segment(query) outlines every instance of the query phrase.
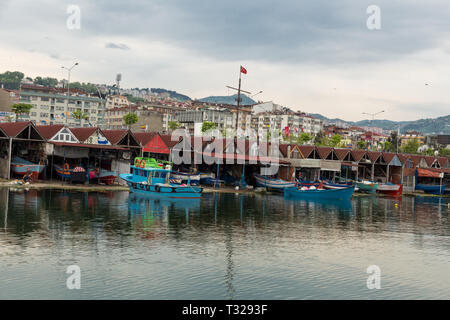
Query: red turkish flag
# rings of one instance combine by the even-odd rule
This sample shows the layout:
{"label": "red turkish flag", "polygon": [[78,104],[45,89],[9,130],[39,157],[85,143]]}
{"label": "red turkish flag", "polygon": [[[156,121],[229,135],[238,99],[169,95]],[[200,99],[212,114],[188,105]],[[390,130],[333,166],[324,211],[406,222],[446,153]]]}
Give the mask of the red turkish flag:
{"label": "red turkish flag", "polygon": [[240,66],[240,72],[244,74],[247,74],[247,70],[242,66]]}

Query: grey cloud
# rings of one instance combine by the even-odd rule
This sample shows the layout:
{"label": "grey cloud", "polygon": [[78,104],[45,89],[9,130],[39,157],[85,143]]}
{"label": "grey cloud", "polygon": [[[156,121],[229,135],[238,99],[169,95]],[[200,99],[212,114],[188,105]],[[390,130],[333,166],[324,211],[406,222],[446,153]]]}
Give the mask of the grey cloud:
{"label": "grey cloud", "polygon": [[117,44],[109,42],[111,43],[105,43],[105,48],[115,49],[126,50],[130,50],[130,49],[127,45],[123,44]]}
{"label": "grey cloud", "polygon": [[276,62],[299,63],[307,62],[324,64],[366,62],[394,59],[416,52],[436,47],[441,39],[448,36],[450,8],[446,1],[432,1],[425,3],[414,0],[402,3],[383,0],[376,1],[381,8],[382,30],[371,31],[366,28],[366,8],[372,3],[350,0],[329,1],[319,0],[313,2],[304,0],[276,1],[265,0],[255,1],[232,0],[228,1],[163,0],[155,1],[132,0],[124,4],[102,0],[89,5],[84,11],[84,24],[94,32],[106,35],[130,35],[142,39],[162,41],[203,53],[220,59],[231,60],[253,59]]}

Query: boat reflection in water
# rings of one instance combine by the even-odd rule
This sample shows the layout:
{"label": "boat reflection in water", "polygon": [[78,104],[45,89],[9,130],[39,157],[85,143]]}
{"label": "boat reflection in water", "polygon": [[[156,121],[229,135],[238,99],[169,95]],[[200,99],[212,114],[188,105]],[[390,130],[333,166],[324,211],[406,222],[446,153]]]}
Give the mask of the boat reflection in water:
{"label": "boat reflection in water", "polygon": [[130,193],[129,198],[129,213],[133,215],[149,214],[168,214],[170,207],[172,212],[183,212],[187,214],[194,211],[198,212],[200,209],[201,198],[189,198],[185,199],[169,198],[155,198],[154,196],[141,193]]}
{"label": "boat reflection in water", "polygon": [[345,213],[350,214],[348,213],[353,213],[353,209],[351,200],[329,200],[325,199],[307,200],[300,200],[288,198],[285,198],[285,204],[287,207],[304,208],[319,210],[323,212],[330,212],[330,213],[334,212]]}

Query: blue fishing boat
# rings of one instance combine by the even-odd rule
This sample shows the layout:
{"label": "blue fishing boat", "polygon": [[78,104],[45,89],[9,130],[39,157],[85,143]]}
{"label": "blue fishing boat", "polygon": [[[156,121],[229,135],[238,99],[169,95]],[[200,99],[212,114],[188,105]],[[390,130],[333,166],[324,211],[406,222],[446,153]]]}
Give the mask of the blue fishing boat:
{"label": "blue fishing boat", "polygon": [[352,186],[352,183],[344,183],[338,184],[340,183],[327,182],[323,182],[323,187],[326,189],[344,189],[349,187]]}
{"label": "blue fishing boat", "polygon": [[260,187],[264,187],[270,190],[281,192],[286,188],[291,188],[296,186],[298,184],[295,182],[287,181],[280,179],[276,179],[265,176],[259,175],[260,174],[255,174],[254,176],[256,181],[256,185]]}
{"label": "blue fishing boat", "polygon": [[321,182],[317,181],[301,180],[297,179],[297,185],[300,186],[305,187],[309,187],[313,186],[317,187],[321,184],[319,183]]}
{"label": "blue fishing boat", "polygon": [[443,183],[444,173],[436,170],[438,169],[427,169],[417,168],[415,172],[415,190],[419,190],[424,192],[430,194],[438,195],[445,194],[446,185]]}
{"label": "blue fishing boat", "polygon": [[174,171],[171,171],[171,178],[174,179],[178,180],[182,183],[188,183],[188,182],[192,185],[197,185],[197,187],[200,183],[200,180],[201,178],[199,173],[190,173]]}
{"label": "blue fishing boat", "polygon": [[28,172],[38,174],[42,173],[45,167],[45,165],[37,164],[35,164],[22,158],[16,156],[11,159],[11,168],[14,174],[23,175]]}
{"label": "blue fishing boat", "polygon": [[203,188],[186,184],[175,183],[170,181],[171,171],[167,169],[163,169],[151,167],[147,168],[143,168],[131,166],[132,174],[120,174],[120,178],[126,181],[132,192],[145,194],[149,196],[173,198],[200,198],[203,190]]}
{"label": "blue fishing boat", "polygon": [[417,190],[424,191],[425,193],[437,195],[445,194],[446,185],[434,185],[420,184],[416,184],[415,186],[415,190]]}
{"label": "blue fishing boat", "polygon": [[60,178],[69,180],[73,171],[73,168],[72,170],[67,162],[63,167],[59,166],[61,165],[53,164],[55,171]]}
{"label": "blue fishing boat", "polygon": [[319,189],[313,188],[302,190],[295,187],[293,188],[284,188],[284,194],[285,198],[295,199],[310,200],[321,200],[325,199],[332,200],[350,200],[354,192],[355,186],[351,186],[343,189]]}
{"label": "blue fishing boat", "polygon": [[362,182],[357,182],[357,187],[358,187],[360,192],[370,193],[375,194],[378,188],[378,184],[377,182],[367,181],[360,181]]}

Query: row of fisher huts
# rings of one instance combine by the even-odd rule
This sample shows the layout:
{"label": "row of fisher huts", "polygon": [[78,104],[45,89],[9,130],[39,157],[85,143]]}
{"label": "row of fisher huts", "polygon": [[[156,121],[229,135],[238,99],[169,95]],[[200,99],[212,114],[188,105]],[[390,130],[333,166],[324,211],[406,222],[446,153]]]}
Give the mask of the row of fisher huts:
{"label": "row of fisher huts", "polygon": [[259,141],[228,139],[189,138],[184,142],[182,137],[173,140],[171,135],[148,132],[133,132],[129,130],[104,130],[95,127],[83,128],[70,128],[63,125],[36,126],[31,122],[16,122],[12,123],[0,123],[0,178],[8,179],[12,178],[11,162],[14,157],[20,157],[32,162],[44,164],[46,169],[39,179],[50,180],[57,179],[54,168],[68,164],[72,167],[79,166],[96,168],[115,172],[117,177],[114,182],[119,183],[118,174],[129,172],[135,156],[146,156],[164,160],[174,160],[175,154],[189,163],[180,165],[175,168],[181,171],[204,172],[225,173],[238,179],[244,176],[250,185],[253,173],[257,173],[270,162],[278,164],[277,178],[292,180],[298,178],[305,180],[330,179],[338,177],[354,180],[365,179],[382,182],[402,183],[405,190],[414,190],[415,177],[418,167],[421,173],[429,176],[440,175],[444,177],[444,183],[450,177],[450,158],[385,152],[291,144],[272,144]]}

